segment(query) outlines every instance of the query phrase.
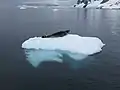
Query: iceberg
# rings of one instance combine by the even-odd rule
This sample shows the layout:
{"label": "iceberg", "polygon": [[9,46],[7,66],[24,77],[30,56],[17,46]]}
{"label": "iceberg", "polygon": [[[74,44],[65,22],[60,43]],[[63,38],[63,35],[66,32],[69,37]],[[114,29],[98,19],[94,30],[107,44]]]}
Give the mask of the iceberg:
{"label": "iceberg", "polygon": [[89,55],[100,52],[101,50],[102,52],[102,47],[106,44],[103,44],[101,40],[99,38],[95,37],[84,37],[74,34],[69,34],[63,37],[52,38],[48,38],[36,37],[30,38],[22,43],[22,48],[29,49],[36,49],[51,50],[61,50],[68,51],[74,53],[79,53],[87,55]]}
{"label": "iceberg", "polygon": [[81,60],[85,59],[88,55],[93,55],[91,54],[97,53],[101,51],[102,51],[102,47],[106,44],[103,44],[103,43],[99,38],[95,37],[83,37],[76,34],[69,34],[63,37],[52,38],[48,38],[36,37],[30,38],[22,43],[22,48],[26,49],[25,50],[25,52],[27,59],[27,60],[32,66],[37,67],[39,66],[41,62],[46,61],[55,61],[60,63],[65,62],[63,61],[67,59],[64,56],[67,56],[68,61],[67,62],[72,60],[72,63],[77,60]]}

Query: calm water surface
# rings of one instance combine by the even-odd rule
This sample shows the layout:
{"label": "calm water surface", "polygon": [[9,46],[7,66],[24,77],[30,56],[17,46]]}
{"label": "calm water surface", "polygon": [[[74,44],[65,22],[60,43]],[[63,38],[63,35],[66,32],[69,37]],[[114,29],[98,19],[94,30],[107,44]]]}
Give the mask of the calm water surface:
{"label": "calm water surface", "polygon": [[[60,9],[56,11],[50,8],[46,8],[32,9],[21,10],[15,7],[10,7],[2,8],[1,6],[0,11],[0,57],[0,90],[103,90],[101,89],[108,90],[115,90],[120,89],[120,11],[114,10],[104,10],[84,9]],[[106,45],[101,53],[91,56],[83,60],[77,62],[81,67],[74,69],[70,67],[67,63],[49,62],[42,62],[41,67],[35,68],[27,61],[23,49],[20,47],[24,40],[34,36],[40,36],[47,32],[48,33],[52,33],[61,30],[70,29],[72,33],[78,34],[82,36],[95,36],[100,38]],[[71,58],[66,57],[67,60]]]}

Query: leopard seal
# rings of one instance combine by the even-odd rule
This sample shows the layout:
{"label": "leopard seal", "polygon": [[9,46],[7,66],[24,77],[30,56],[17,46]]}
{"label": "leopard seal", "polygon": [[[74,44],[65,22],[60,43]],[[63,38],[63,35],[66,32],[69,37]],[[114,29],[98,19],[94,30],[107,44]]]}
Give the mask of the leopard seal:
{"label": "leopard seal", "polygon": [[43,38],[53,38],[66,36],[70,31],[71,30],[64,30],[66,31],[61,31],[54,33],[50,35],[45,35],[41,37]]}

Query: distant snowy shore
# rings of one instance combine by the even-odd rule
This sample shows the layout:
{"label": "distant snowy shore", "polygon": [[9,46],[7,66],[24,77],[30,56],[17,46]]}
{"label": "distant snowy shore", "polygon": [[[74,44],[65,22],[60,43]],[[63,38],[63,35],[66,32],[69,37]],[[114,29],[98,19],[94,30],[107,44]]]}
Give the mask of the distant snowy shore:
{"label": "distant snowy shore", "polygon": [[[104,0],[100,0],[98,1],[88,2],[88,6],[87,4],[86,8],[91,8],[104,9],[120,9],[120,0],[110,0],[106,2],[101,4],[101,2]],[[79,3],[81,4],[75,4],[74,7],[80,8],[84,8],[82,7],[86,4],[83,3]]]}
{"label": "distant snowy shore", "polygon": [[[59,3],[57,2],[25,2],[21,4],[23,5],[18,5],[17,7],[21,9],[34,8],[46,7],[59,8],[68,7],[72,8],[70,7],[75,8],[89,8],[104,9],[120,9],[120,0],[111,0],[107,1],[103,0],[89,0],[91,1],[87,0],[78,0],[78,2],[75,3],[78,3],[79,2],[79,4],[74,4],[75,2],[73,4],[69,5],[67,5],[69,3],[67,2],[62,2],[62,3],[61,5],[59,1]],[[66,5],[65,5],[63,4],[67,3]]]}

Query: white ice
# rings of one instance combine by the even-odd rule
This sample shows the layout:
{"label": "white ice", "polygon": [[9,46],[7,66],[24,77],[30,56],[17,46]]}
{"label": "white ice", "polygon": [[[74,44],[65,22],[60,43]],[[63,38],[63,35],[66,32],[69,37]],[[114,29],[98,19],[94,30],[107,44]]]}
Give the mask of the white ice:
{"label": "white ice", "polygon": [[102,51],[102,47],[106,44],[103,44],[101,40],[99,38],[95,37],[82,37],[78,35],[74,34],[69,34],[63,37],[53,38],[46,38],[36,37],[30,38],[24,42],[23,41],[22,48],[29,49],[36,49],[51,50],[61,50],[68,51],[72,53],[78,53],[82,54],[89,55]]}
{"label": "white ice", "polygon": [[20,9],[26,9],[26,7],[20,7]]}
{"label": "white ice", "polygon": [[24,10],[25,9],[32,8],[36,8],[34,9],[38,8],[38,6],[34,6],[22,5],[20,7],[20,5],[17,7]]}

